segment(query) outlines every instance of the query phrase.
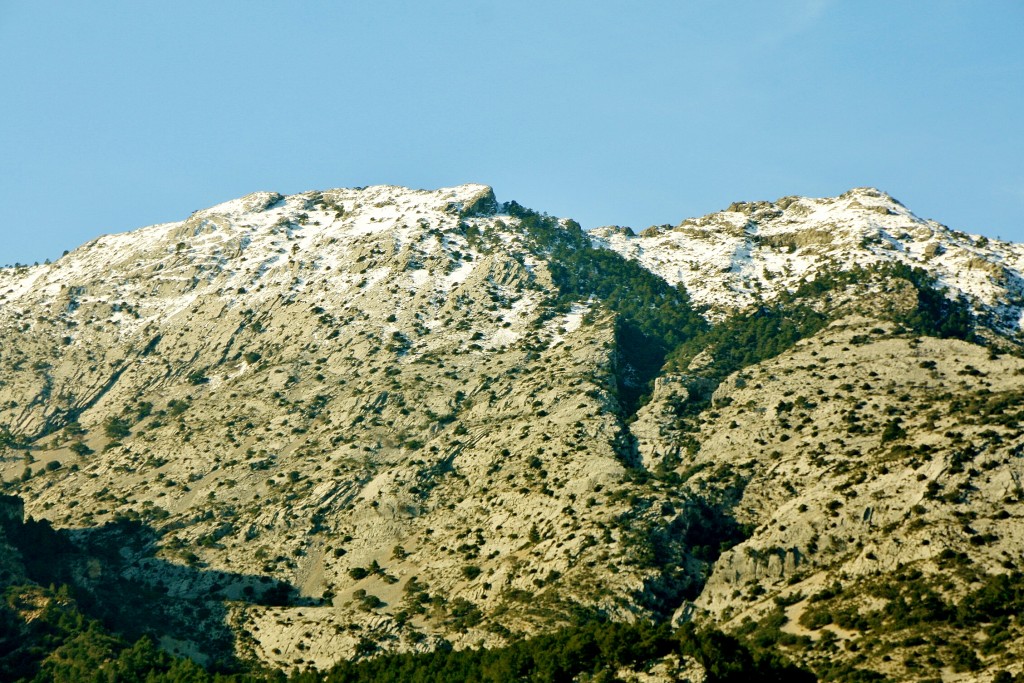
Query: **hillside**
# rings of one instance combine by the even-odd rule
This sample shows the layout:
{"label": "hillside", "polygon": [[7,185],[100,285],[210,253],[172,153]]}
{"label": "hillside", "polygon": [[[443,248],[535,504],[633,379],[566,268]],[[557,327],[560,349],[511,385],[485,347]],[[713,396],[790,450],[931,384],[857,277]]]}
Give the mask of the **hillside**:
{"label": "hillside", "polygon": [[[343,658],[507,645],[528,636],[605,620],[713,624],[839,681],[875,673],[901,681],[929,674],[952,681],[1019,672],[1024,636],[1012,610],[990,606],[1020,591],[1022,436],[1020,407],[1024,247],[963,234],[918,218],[882,192],[860,188],[835,199],[784,198],[641,232],[605,227],[587,235],[573,222],[497,201],[489,187],[469,185],[428,192],[385,186],[284,196],[262,192],[197,212],[184,221],[96,239],[50,264],[0,272],[0,475],[32,515],[66,531],[86,555],[97,552],[96,528],[119,534],[117,557],[68,578],[97,595],[112,584],[129,585],[160,606],[160,619],[140,620],[115,609],[106,621],[132,636],[149,633],[167,650],[210,666],[328,667]],[[933,612],[907,614],[922,599]]]}

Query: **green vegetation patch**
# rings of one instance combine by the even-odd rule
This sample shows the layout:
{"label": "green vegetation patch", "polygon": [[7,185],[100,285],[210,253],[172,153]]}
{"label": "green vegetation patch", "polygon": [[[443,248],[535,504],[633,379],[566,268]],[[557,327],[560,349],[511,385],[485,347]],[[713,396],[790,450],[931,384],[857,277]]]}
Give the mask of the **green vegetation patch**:
{"label": "green vegetation patch", "polygon": [[593,248],[589,238],[574,220],[561,223],[553,217],[526,209],[513,201],[504,205],[507,212],[518,219],[526,234],[531,251],[546,259],[554,282],[561,296],[555,307],[593,298],[617,316],[616,341],[620,360],[618,376],[619,401],[627,415],[635,412],[641,396],[648,391],[653,380],[660,372],[668,353],[685,341],[708,329],[708,325],[682,285],[672,286],[637,263],[609,250]]}
{"label": "green vegetation patch", "polygon": [[607,623],[592,623],[521,641],[500,649],[476,649],[415,654],[384,655],[374,659],[340,663],[321,678],[312,673],[300,680],[310,682],[323,680],[329,683],[381,683],[395,681],[433,683],[531,681],[615,681],[618,669],[641,671],[656,661],[673,654],[694,659],[707,669],[709,682],[814,681],[811,674],[770,655],[755,655],[733,637],[712,630],[699,631],[689,625],[673,633],[666,625]]}

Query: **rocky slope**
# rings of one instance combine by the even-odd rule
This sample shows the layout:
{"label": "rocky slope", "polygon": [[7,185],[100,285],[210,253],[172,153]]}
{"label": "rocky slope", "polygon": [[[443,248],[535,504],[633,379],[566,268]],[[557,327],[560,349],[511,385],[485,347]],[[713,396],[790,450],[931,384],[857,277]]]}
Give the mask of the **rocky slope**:
{"label": "rocky slope", "polygon": [[[836,634],[847,655],[899,680],[927,668],[944,669],[950,680],[979,680],[973,667],[955,675],[961,653],[949,644],[975,638],[981,643],[995,642],[975,627],[969,636],[936,616],[925,623],[891,618],[879,587],[900,582],[910,572],[950,605],[993,578],[1022,570],[1024,499],[1024,414],[1021,405],[1024,363],[1019,356],[991,355],[987,349],[960,341],[903,336],[879,321],[851,315],[777,357],[731,376],[715,390],[710,406],[684,430],[670,427],[679,395],[661,389],[641,411],[633,433],[653,435],[639,442],[645,461],[655,468],[668,459],[681,486],[693,496],[729,510],[750,536],[719,557],[697,601],[680,606],[676,619],[697,617],[740,629],[758,627],[808,639],[787,642],[794,657],[833,663],[843,652],[816,647]],[[992,645],[986,665],[1016,670],[1020,625],[1007,630],[1014,644]],[[820,617],[824,600],[847,616],[842,628],[830,625],[840,617]],[[922,651],[935,661],[924,667]]]}
{"label": "rocky slope", "polygon": [[118,556],[76,576],[85,587],[115,580],[158,599],[166,618],[146,625],[166,648],[209,662],[237,656],[282,666],[329,663],[378,651],[495,644],[585,618],[711,620],[818,667],[854,666],[905,679],[930,664],[949,680],[1021,666],[1007,655],[1024,644],[1020,627],[1011,619],[986,650],[985,622],[949,621],[939,643],[875,613],[906,598],[879,587],[907,571],[953,609],[982,587],[1017,570],[1024,544],[1017,518],[1024,447],[1018,408],[1024,364],[1019,355],[1024,249],[923,222],[882,192],[861,189],[833,199],[733,205],[728,212],[640,233],[606,227],[586,237],[574,223],[498,203],[488,187],[473,185],[427,192],[385,186],[284,196],[261,192],[196,213],[184,221],[97,239],[50,265],[0,271],[0,474],[31,514],[78,533],[83,545],[120,544]]}
{"label": "rocky slope", "polygon": [[713,318],[768,302],[804,279],[826,272],[886,262],[895,262],[925,268],[953,293],[968,296],[982,321],[1007,336],[1020,336],[1024,306],[1024,246],[954,230],[934,221],[919,218],[894,198],[874,188],[857,188],[837,197],[820,199],[790,196],[771,202],[742,202],[731,205],[727,210],[673,225],[653,226],[636,235],[629,228],[601,227],[592,233],[595,242],[639,262],[671,283],[683,283],[696,303],[707,305]]}
{"label": "rocky slope", "polygon": [[[560,622],[566,603],[625,617],[641,610],[644,588],[658,573],[640,566],[614,523],[632,510],[620,486],[626,471],[614,395],[612,319],[599,311],[582,327],[587,302],[555,311],[546,267],[524,247],[512,217],[468,215],[494,204],[488,188],[471,186],[428,193],[386,188],[294,196],[254,195],[197,213],[186,221],[93,241],[53,265],[4,275],[2,316],[3,420],[11,446],[33,445],[6,451],[3,474],[8,481],[36,472],[17,487],[33,512],[66,527],[93,526],[127,515],[153,525],[161,533],[154,558],[142,558],[132,572],[173,595],[190,596],[220,582],[219,597],[237,599],[235,618],[247,625],[249,653],[274,662],[329,664],[367,639],[388,647],[431,647],[438,636],[469,644]],[[296,592],[279,608],[243,603],[281,580]],[[206,569],[166,581],[165,560]]]}

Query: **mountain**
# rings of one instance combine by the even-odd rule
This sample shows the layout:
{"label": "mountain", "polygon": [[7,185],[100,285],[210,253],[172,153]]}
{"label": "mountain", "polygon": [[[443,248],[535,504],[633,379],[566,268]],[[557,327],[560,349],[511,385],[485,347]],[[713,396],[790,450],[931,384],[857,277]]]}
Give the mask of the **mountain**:
{"label": "mountain", "polygon": [[1000,334],[1020,339],[1024,300],[1024,246],[953,230],[934,221],[921,219],[892,197],[874,188],[857,188],[837,197],[818,199],[790,196],[771,202],[734,203],[727,210],[696,219],[688,219],[675,226],[653,226],[636,235],[628,228],[606,227],[593,231],[595,243],[635,260],[672,284],[683,283],[695,302],[707,306],[713,318],[776,300],[780,294],[819,274],[884,263],[896,263],[925,269],[944,288],[969,298],[980,321]]}
{"label": "mountain", "polygon": [[1014,614],[1023,592],[1021,383],[1024,246],[963,234],[918,218],[884,192],[857,188],[837,198],[748,203],[673,227],[580,229],[578,224],[497,200],[485,185],[426,191],[384,186],[297,194],[257,193],[195,213],[184,221],[98,238],[48,265],[0,269],[0,475],[34,518],[49,520],[76,549],[76,564],[60,575],[120,633],[153,636],[165,650],[226,671],[245,663],[326,668],[344,658],[513,644],[530,635],[606,621],[692,622],[725,628],[759,651],[783,656],[833,680],[912,679],[940,669],[947,678],[1020,674],[1021,627]]}

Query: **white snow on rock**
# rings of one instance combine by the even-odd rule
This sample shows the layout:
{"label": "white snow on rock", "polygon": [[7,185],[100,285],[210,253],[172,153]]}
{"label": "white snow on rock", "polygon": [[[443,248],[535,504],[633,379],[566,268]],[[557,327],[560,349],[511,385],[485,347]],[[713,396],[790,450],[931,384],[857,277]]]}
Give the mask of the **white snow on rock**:
{"label": "white snow on rock", "polygon": [[966,295],[977,312],[1003,333],[1018,334],[1024,309],[1024,246],[956,231],[934,221],[919,218],[891,196],[872,188],[857,188],[833,198],[784,197],[774,202],[735,203],[724,211],[684,221],[675,226],[653,226],[636,235],[629,228],[605,227],[591,231],[592,242],[634,260],[671,283],[683,283],[696,304],[708,306],[712,320],[777,297],[782,291],[791,290],[803,279],[813,279],[822,271],[864,266],[882,262],[897,262],[925,269],[935,275],[951,296]]}

